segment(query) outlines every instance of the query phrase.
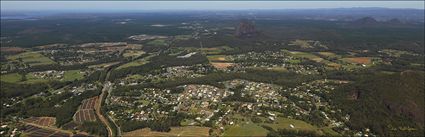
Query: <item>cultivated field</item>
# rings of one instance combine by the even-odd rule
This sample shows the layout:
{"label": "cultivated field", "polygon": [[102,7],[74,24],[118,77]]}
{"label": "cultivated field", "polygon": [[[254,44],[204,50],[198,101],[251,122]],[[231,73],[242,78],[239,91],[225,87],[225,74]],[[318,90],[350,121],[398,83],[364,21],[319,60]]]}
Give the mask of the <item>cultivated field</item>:
{"label": "cultivated field", "polygon": [[52,117],[33,117],[29,118],[22,120],[27,123],[31,123],[36,124],[42,126],[53,126],[55,123],[56,122],[56,118]]}
{"label": "cultivated field", "polygon": [[124,57],[130,57],[134,58],[142,55],[146,53],[146,52],[139,50],[126,50],[123,54]]}
{"label": "cultivated field", "polygon": [[93,109],[82,109],[84,110],[79,110],[75,113],[74,117],[74,121],[78,123],[83,123],[85,121],[96,121],[96,116]]}
{"label": "cultivated field", "polygon": [[219,63],[215,62],[217,63],[211,63],[214,67],[220,69],[224,69],[230,67],[234,65],[234,63]]}
{"label": "cultivated field", "polygon": [[98,99],[97,95],[96,97],[94,97],[87,99],[83,100],[81,105],[80,105],[79,109],[93,109],[95,108],[95,104]]}
{"label": "cultivated field", "polygon": [[71,136],[71,134],[63,132],[47,129],[41,128],[34,126],[30,125],[26,125],[24,128],[24,135],[22,136],[37,137],[67,137]]}
{"label": "cultivated field", "polygon": [[372,63],[372,59],[369,57],[351,57],[349,58],[344,58],[341,60],[346,61],[352,63],[362,64],[366,64],[367,65]]}
{"label": "cultivated field", "polygon": [[140,129],[134,131],[128,132],[123,134],[123,136],[144,136],[148,137],[153,136],[185,136],[202,137],[209,136],[209,129],[211,128],[205,127],[192,126],[188,126],[186,127],[172,127],[170,132],[160,132],[152,131],[148,128]]}
{"label": "cultivated field", "polygon": [[25,51],[25,49],[17,47],[0,47],[0,52],[15,53],[17,53]]}
{"label": "cultivated field", "polygon": [[96,121],[96,116],[94,110],[96,101],[98,100],[98,97],[94,97],[92,98],[91,98],[83,100],[76,113],[75,113],[73,118],[76,123],[83,123],[85,121]]}
{"label": "cultivated field", "polygon": [[210,55],[212,56],[207,56],[208,60],[211,62],[223,62],[228,61],[228,60],[225,55]]}

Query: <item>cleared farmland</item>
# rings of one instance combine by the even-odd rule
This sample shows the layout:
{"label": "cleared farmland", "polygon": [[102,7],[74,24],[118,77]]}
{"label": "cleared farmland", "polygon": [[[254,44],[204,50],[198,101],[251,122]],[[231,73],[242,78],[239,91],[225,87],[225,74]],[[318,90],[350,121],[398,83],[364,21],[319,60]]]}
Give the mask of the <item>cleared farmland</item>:
{"label": "cleared farmland", "polygon": [[27,123],[31,123],[36,124],[42,126],[53,126],[56,122],[56,118],[52,117],[32,117],[30,118],[24,119],[23,121]]}
{"label": "cleared farmland", "polygon": [[94,110],[96,101],[98,100],[98,97],[94,97],[92,98],[91,98],[83,100],[77,111],[74,115],[73,118],[76,123],[80,123],[80,124],[86,121],[96,121],[97,118],[96,117]]}

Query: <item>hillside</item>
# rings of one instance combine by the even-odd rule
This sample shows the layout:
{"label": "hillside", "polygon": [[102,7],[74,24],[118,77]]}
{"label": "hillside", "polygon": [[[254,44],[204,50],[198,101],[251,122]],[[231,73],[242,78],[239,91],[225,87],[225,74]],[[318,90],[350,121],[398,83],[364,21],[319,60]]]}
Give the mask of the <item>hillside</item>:
{"label": "hillside", "polygon": [[[380,135],[389,136],[389,135],[402,136],[417,136],[423,134],[424,128],[424,79],[424,72],[405,71],[403,72],[389,75],[387,74],[378,74],[360,77],[358,81],[352,84],[346,86],[340,89],[342,92],[336,94],[335,98],[336,104],[340,104],[342,108],[350,114],[351,114],[350,123],[352,128],[361,130],[362,129],[368,128]],[[408,133],[405,131],[413,131]]]}

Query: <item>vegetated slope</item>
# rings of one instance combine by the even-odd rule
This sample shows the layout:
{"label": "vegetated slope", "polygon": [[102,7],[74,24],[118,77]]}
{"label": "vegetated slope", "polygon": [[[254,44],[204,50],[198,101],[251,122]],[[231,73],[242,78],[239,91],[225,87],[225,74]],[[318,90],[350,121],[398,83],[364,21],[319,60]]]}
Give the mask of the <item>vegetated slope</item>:
{"label": "vegetated slope", "polygon": [[350,127],[361,130],[361,129],[370,128],[375,133],[385,136],[423,136],[424,130],[424,71],[404,71],[404,72],[388,75],[378,74],[361,77],[352,84],[342,87],[340,92],[336,92],[334,97],[335,103],[341,105],[342,108],[350,114]]}

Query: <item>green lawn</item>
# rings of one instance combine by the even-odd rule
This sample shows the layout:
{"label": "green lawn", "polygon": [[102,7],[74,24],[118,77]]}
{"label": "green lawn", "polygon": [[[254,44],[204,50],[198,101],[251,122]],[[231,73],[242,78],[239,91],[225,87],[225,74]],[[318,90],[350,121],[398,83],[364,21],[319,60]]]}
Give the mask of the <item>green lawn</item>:
{"label": "green lawn", "polygon": [[15,83],[20,81],[22,76],[17,73],[12,73],[8,74],[0,75],[0,80],[5,82],[14,83]]}
{"label": "green lawn", "polygon": [[232,136],[230,137],[237,136],[266,136],[268,132],[267,130],[253,123],[249,122],[248,124],[243,124],[230,126],[224,131],[223,136]]}
{"label": "green lawn", "polygon": [[55,64],[55,62],[54,61],[39,53],[38,52],[30,51],[31,52],[26,52],[11,56],[8,56],[7,59],[9,60],[13,60],[15,61],[21,59],[25,63],[27,63],[31,66],[44,65]]}
{"label": "green lawn", "polygon": [[[277,123],[272,124],[266,123],[262,124],[272,128],[275,130],[282,129],[297,130],[314,131],[318,133],[324,135],[336,136],[340,135],[329,127],[323,127],[319,128],[303,121],[299,120],[292,119],[280,117],[279,116],[276,120]],[[291,124],[295,127],[293,128],[290,127]]]}
{"label": "green lawn", "polygon": [[[291,129],[308,130],[315,130],[318,128],[305,122],[300,120],[291,119],[287,118],[279,117],[276,119],[277,123],[278,124],[271,124],[265,123],[264,125],[270,126],[271,127],[276,130],[279,129]],[[295,128],[291,128],[290,125],[291,123],[294,127]]]}
{"label": "green lawn", "polygon": [[70,81],[82,79],[84,78],[84,76],[81,72],[80,74],[80,70],[68,70],[70,71],[66,71],[64,74],[63,82],[64,81]]}
{"label": "green lawn", "polygon": [[147,43],[148,45],[161,46],[166,46],[167,44],[166,40],[162,39],[156,39]]}

